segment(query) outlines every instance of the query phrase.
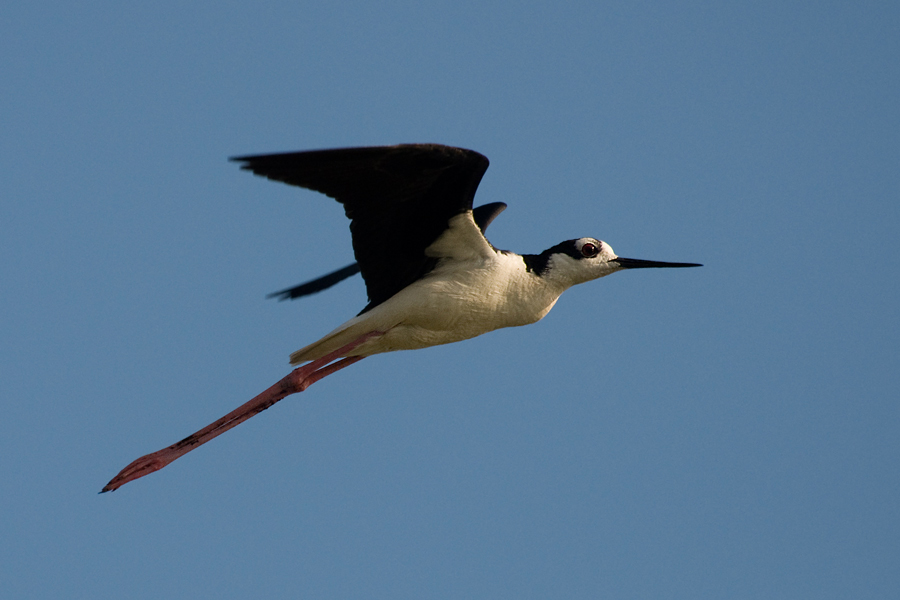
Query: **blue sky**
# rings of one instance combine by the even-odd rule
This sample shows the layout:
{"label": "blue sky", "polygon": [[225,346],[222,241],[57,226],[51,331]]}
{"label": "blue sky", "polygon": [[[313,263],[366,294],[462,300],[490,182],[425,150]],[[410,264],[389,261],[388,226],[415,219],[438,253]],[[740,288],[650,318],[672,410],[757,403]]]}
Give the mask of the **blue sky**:
{"label": "blue sky", "polygon": [[[0,583],[7,597],[726,598],[889,598],[900,590],[898,255],[894,244],[900,219],[900,10],[889,3],[692,2],[477,3],[473,2],[79,3],[30,2],[0,8],[0,173],[0,387],[4,416],[0,423]],[[372,357],[283,402],[166,468],[110,494],[96,493],[125,463],[174,442],[234,408],[288,373],[287,355],[356,314],[367,301],[359,278],[303,301],[275,303],[264,295],[352,262],[349,233],[340,206],[324,197],[253,177],[225,159],[237,154],[432,141],[476,149],[492,160],[475,201],[510,204],[488,233],[496,247],[532,253],[581,235],[602,238],[624,257],[705,263],[703,269],[625,272],[569,290],[543,322],[439,348]]]}

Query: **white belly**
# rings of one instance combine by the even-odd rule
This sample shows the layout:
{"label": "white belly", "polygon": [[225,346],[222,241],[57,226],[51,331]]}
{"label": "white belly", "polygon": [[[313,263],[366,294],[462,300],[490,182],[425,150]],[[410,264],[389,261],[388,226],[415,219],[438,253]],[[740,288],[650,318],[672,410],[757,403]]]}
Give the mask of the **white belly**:
{"label": "white belly", "polygon": [[[406,288],[391,300],[385,311],[389,322],[397,321],[377,344],[391,350],[414,349],[464,340],[501,328],[531,324],[539,320],[549,312],[559,295],[552,294],[524,295],[517,284],[505,277],[495,276],[494,269],[468,271],[466,276],[446,276],[438,271],[431,276]],[[534,276],[521,273],[530,278]]]}
{"label": "white belly", "polygon": [[465,264],[465,270],[455,261],[449,269],[440,265],[426,277],[402,290],[392,298],[346,323],[317,342],[292,354],[291,362],[295,364],[320,357],[373,330],[386,332],[355,349],[350,355],[366,355],[399,350],[417,349],[465,340],[500,328],[525,325],[538,321],[549,312],[563,290],[547,284],[533,274],[527,272],[520,256],[498,254],[491,260]]}

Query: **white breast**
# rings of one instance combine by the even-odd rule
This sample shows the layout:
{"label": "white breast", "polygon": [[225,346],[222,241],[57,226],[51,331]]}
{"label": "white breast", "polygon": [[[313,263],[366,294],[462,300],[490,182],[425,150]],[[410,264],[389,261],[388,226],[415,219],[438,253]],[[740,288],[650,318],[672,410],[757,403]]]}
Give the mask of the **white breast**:
{"label": "white breast", "polygon": [[521,256],[491,250],[490,255],[466,260],[441,259],[435,269],[422,279],[407,287],[387,301],[348,321],[320,340],[292,354],[291,363],[296,364],[318,358],[373,330],[382,331],[386,333],[358,347],[351,355],[368,355],[399,350],[417,349],[465,340],[500,328],[525,325],[538,321],[549,312],[564,289],[549,283],[527,270]]}
{"label": "white breast", "polygon": [[550,288],[539,277],[526,271],[524,262],[520,256],[494,252],[492,257],[477,264],[452,261],[440,265],[426,277],[403,290],[388,302],[372,310],[384,314],[372,315],[372,323],[390,327],[390,332],[372,345],[384,346],[386,350],[413,349],[454,342],[477,336],[499,328],[525,325],[536,322],[549,312],[562,291]]}

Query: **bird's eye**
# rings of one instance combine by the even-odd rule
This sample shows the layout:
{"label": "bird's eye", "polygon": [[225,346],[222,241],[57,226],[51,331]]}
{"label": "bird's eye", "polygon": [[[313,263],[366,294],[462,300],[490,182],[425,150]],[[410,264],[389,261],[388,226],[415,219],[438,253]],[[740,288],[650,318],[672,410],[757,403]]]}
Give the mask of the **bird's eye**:
{"label": "bird's eye", "polygon": [[591,243],[586,243],[582,246],[581,251],[582,255],[587,258],[592,258],[598,255],[600,250],[595,244]]}

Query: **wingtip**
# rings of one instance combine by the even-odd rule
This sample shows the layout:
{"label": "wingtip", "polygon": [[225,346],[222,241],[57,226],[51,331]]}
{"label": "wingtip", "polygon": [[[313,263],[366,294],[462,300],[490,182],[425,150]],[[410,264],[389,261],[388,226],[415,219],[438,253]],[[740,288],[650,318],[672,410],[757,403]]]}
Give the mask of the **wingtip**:
{"label": "wingtip", "polygon": [[243,155],[239,156],[231,156],[227,159],[229,162],[242,163],[240,166],[241,169],[249,170],[251,162],[256,155]]}
{"label": "wingtip", "polygon": [[271,299],[275,298],[279,302],[291,299],[291,295],[289,291],[284,291],[273,292],[265,295],[265,299]]}

